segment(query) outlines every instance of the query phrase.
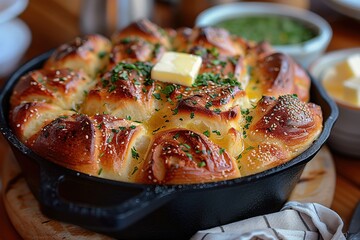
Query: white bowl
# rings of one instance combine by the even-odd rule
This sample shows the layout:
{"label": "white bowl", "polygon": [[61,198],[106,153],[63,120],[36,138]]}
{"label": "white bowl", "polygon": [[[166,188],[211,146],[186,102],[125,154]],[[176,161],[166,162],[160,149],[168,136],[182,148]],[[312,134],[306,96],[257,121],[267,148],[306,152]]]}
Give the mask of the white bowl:
{"label": "white bowl", "polygon": [[[360,108],[350,106],[336,100],[339,110],[339,116],[332,130],[328,143],[332,148],[339,152],[358,157],[360,157]],[[340,50],[338,51],[330,52],[324,55],[311,64],[309,68],[310,73],[319,81],[322,81],[325,71],[337,63],[346,59],[349,55],[359,53],[360,55],[360,48],[352,48],[350,49]]]}
{"label": "white bowl", "polygon": [[20,61],[30,44],[31,40],[31,33],[29,28],[21,19],[16,18],[12,20],[1,24],[0,25],[0,77],[5,77],[9,75],[13,71],[17,68]]}
{"label": "white bowl", "polygon": [[23,12],[28,4],[28,0],[0,0],[0,23],[2,23],[10,20],[14,18],[20,14],[22,12]]}
{"label": "white bowl", "polygon": [[273,46],[279,51],[285,53],[291,56],[301,64],[306,67],[323,53],[327,47],[332,37],[332,31],[328,23],[318,15],[309,11],[281,4],[269,3],[249,3],[240,2],[236,3],[232,3],[215,6],[204,11],[196,18],[196,26],[211,26],[223,20],[241,16],[253,16],[266,14],[290,17],[291,18],[296,19],[309,25],[314,27],[318,34],[317,36],[303,43],[297,44]]}
{"label": "white bowl", "polygon": [[0,78],[6,77],[14,70],[16,69],[18,65],[29,46],[31,41],[31,33],[29,27],[21,20],[16,17],[23,11],[24,11],[28,3],[28,0],[0,0],[0,67]]}

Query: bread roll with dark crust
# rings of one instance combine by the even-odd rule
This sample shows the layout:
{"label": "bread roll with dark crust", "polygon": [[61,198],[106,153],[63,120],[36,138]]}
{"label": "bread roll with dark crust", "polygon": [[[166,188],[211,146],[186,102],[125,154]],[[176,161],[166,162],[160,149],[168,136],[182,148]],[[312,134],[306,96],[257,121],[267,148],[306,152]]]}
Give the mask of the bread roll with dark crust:
{"label": "bread roll with dark crust", "polygon": [[72,41],[68,43],[62,45],[58,48],[55,51],[47,61],[44,66],[45,69],[54,69],[69,68],[73,70],[77,70],[81,69],[87,73],[90,77],[94,77],[106,67],[109,61],[109,56],[111,48],[111,44],[109,40],[101,35],[94,34],[81,37],[77,37]]}
{"label": "bread roll with dark crust", "polygon": [[136,182],[156,184],[178,184],[210,182],[214,181],[230,179],[241,177],[235,161],[230,156],[225,149],[220,148],[207,139],[204,135],[185,129],[175,129],[173,130],[161,132],[155,135],[152,142],[146,159],[136,178]]}
{"label": "bread roll with dark crust", "polygon": [[29,144],[27,139],[29,139],[43,129],[44,125],[45,126],[56,118],[73,114],[73,111],[65,110],[55,105],[44,102],[26,102],[14,107],[10,112],[10,124],[14,132],[19,139],[27,145]]}
{"label": "bread roll with dark crust", "polygon": [[178,35],[179,35],[178,39],[174,41],[174,48],[178,51],[192,52],[194,47],[200,47],[209,51],[213,51],[212,53],[217,55],[218,54],[226,56],[233,56],[242,55],[243,53],[242,49],[235,43],[229,33],[224,29],[217,28],[211,27],[200,27],[192,29],[184,28],[180,29]]}
{"label": "bread roll with dark crust", "polygon": [[63,109],[76,109],[82,103],[90,88],[94,85],[94,81],[89,78],[82,70],[59,69],[57,70],[45,70],[44,69],[30,72],[21,78],[15,87],[10,102],[13,107],[25,102],[44,102],[55,105]]}
{"label": "bread roll with dark crust", "polygon": [[261,94],[265,96],[272,96],[276,97],[290,93],[298,95],[302,101],[308,101],[309,97],[310,79],[306,74],[304,70],[300,69],[298,65],[288,56],[284,54],[280,53],[275,53],[266,56],[258,61],[258,63],[254,70],[254,76],[259,82],[258,86]]}
{"label": "bread roll with dark crust", "polygon": [[[89,35],[60,46],[52,55],[42,69],[30,72],[20,79],[11,97],[10,122],[11,128],[20,140],[42,157],[68,168],[95,176],[129,182],[152,184],[185,184],[210,182],[231,179],[249,175],[283,164],[306,150],[319,135],[322,129],[322,115],[320,107],[308,102],[310,81],[305,71],[289,57],[274,50],[266,43],[249,42],[240,37],[231,36],[226,30],[211,27],[172,29],[165,30],[147,20],[141,20],[114,34],[111,41],[99,35]],[[202,57],[200,71],[191,87],[151,79],[151,69],[166,51],[185,52]]]}
{"label": "bread roll with dark crust", "polygon": [[96,115],[90,118],[84,115],[76,115],[57,118],[49,124],[44,127],[42,131],[31,140],[31,148],[38,154],[53,161],[58,164],[75,170],[93,175],[124,181],[129,181],[131,174],[134,169],[144,157],[144,144],[148,143],[144,128],[135,123],[108,115]]}
{"label": "bread roll with dark crust", "polygon": [[122,41],[125,39],[132,38],[134,37],[143,39],[150,43],[155,44],[159,44],[165,46],[166,50],[171,48],[170,40],[167,33],[164,29],[149,21],[149,20],[144,19],[133,23],[116,33],[112,35],[112,43],[115,45]]}
{"label": "bread roll with dark crust", "polygon": [[115,44],[112,50],[111,54],[110,63],[110,67],[111,67],[122,61],[131,62],[152,62],[154,63],[159,60],[166,50],[165,46],[161,45],[158,43],[154,44],[147,41],[142,38],[136,37],[132,37],[134,38],[129,37],[122,40]]}
{"label": "bread roll with dark crust", "polygon": [[300,99],[293,95],[284,95],[277,99],[273,97],[263,97],[259,102],[255,109],[245,115],[246,122],[245,127],[246,131],[245,146],[245,150],[240,159],[241,171],[242,175],[247,175],[262,171],[279,165],[293,158],[308,148],[319,135],[322,128],[322,115],[320,107],[312,103],[303,103]]}

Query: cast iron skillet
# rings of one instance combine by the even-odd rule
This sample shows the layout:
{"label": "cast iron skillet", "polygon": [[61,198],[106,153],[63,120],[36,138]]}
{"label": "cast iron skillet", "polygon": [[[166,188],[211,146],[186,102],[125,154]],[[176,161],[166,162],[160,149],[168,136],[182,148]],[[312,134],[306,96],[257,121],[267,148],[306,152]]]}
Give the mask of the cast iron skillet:
{"label": "cast iron skillet", "polygon": [[311,95],[311,101],[316,103],[322,107],[324,119],[324,128],[319,138],[303,153],[289,162],[275,168],[253,175],[236,179],[205,184],[173,185],[168,186],[158,185],[148,185],[127,183],[103,179],[67,169],[44,159],[33,152],[18,140],[9,127],[8,121],[9,111],[9,100],[14,86],[20,77],[29,71],[41,68],[44,61],[50,56],[51,51],[35,58],[24,65],[13,74],[5,85],[0,96],[1,109],[0,114],[0,130],[8,141],[16,158],[20,165],[29,187],[39,202],[42,212],[51,218],[67,222],[114,237],[126,239],[143,238],[158,239],[162,238],[171,239],[183,239],[188,238],[199,230],[217,226],[253,216],[277,211],[282,207],[299,178],[306,163],[311,160],[327,139],[338,114],[338,110],[335,104],[325,92],[318,82],[312,80]]}

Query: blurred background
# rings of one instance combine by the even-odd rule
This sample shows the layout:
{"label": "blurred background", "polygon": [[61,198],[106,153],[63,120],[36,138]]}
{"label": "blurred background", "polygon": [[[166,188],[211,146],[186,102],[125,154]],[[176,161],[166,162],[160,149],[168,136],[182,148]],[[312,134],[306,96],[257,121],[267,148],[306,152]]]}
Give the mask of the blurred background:
{"label": "blurred background", "polygon": [[[231,0],[131,0],[108,0],[104,1],[92,0],[20,0],[0,0],[0,31],[1,39],[10,34],[8,29],[14,32],[15,27],[11,26],[1,27],[7,23],[17,21],[17,25],[22,25],[22,27],[17,26],[22,33],[12,33],[18,37],[14,40],[9,39],[7,46],[0,42],[0,77],[2,83],[14,68],[10,63],[9,59],[11,55],[18,54],[15,65],[20,64],[79,35],[90,32],[98,32],[109,36],[114,30],[122,27],[137,18],[147,17],[162,27],[194,26],[194,22],[197,15],[206,8],[219,4],[235,1]],[[359,21],[345,16],[328,7],[325,0],[274,0],[273,2],[278,2],[313,11],[326,19],[330,24],[334,32],[333,38],[327,50],[335,50],[339,48],[348,48],[358,46],[356,39],[360,39],[360,31],[353,31],[354,28],[345,26],[354,26],[359,29]],[[2,11],[15,2],[23,4],[6,19],[1,19]],[[16,47],[19,52],[24,48],[22,53],[16,53],[12,48]]]}

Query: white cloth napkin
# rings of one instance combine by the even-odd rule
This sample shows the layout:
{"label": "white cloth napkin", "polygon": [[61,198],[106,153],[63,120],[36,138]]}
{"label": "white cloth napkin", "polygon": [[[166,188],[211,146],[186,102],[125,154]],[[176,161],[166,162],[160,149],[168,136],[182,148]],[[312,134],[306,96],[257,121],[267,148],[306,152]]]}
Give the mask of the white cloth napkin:
{"label": "white cloth napkin", "polygon": [[267,215],[259,216],[229,224],[197,232],[190,240],[278,240],[317,240],[321,239],[326,240],[346,240],[342,232],[343,222],[337,213],[328,208],[316,203],[301,203],[292,201],[285,204],[281,211]]}

